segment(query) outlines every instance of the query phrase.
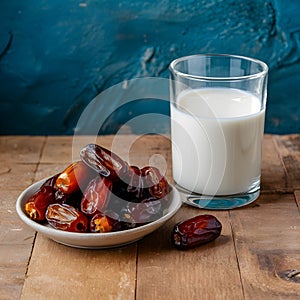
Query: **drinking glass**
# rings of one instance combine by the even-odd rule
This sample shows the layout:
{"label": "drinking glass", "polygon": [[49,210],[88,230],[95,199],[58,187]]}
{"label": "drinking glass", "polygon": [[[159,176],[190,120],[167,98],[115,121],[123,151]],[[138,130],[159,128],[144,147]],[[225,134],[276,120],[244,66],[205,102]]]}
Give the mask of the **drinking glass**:
{"label": "drinking glass", "polygon": [[230,209],[246,205],[256,200],[260,193],[262,146],[267,96],[267,84],[268,68],[265,63],[256,59],[236,55],[218,54],[199,54],[176,59],[170,63],[170,99],[172,154],[172,171],[175,184],[182,194],[184,202],[201,208],[212,209]]}

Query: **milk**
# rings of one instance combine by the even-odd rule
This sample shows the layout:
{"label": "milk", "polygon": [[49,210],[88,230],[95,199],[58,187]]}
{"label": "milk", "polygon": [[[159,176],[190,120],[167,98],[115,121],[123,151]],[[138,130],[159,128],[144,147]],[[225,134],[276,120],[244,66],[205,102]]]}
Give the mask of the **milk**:
{"label": "milk", "polygon": [[258,190],[260,184],[261,162],[261,150],[264,126],[265,110],[261,106],[259,99],[252,94],[241,90],[228,88],[202,88],[204,89],[188,90],[179,94],[175,103],[171,103],[171,124],[173,177],[176,183],[188,190],[207,195],[229,195]]}

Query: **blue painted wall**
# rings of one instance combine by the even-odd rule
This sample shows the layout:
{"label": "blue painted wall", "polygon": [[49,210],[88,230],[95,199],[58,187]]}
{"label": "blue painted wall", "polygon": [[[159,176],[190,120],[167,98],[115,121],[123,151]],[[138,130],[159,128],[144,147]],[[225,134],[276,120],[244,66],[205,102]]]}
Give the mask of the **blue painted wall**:
{"label": "blue painted wall", "polygon": [[[270,66],[268,109],[266,124],[266,131],[272,133],[283,133],[300,132],[300,0],[177,0],[154,0],[150,1],[138,0],[130,1],[98,0],[46,0],[0,0],[0,134],[72,134],[81,113],[93,98],[102,91],[119,82],[138,77],[168,77],[168,65],[173,58],[196,53],[231,53],[255,57],[265,61]],[[159,111],[168,115],[168,107],[163,103],[147,101],[138,102],[118,110],[114,116],[108,119],[103,129],[105,133],[114,132],[120,124],[134,115],[144,112]]]}

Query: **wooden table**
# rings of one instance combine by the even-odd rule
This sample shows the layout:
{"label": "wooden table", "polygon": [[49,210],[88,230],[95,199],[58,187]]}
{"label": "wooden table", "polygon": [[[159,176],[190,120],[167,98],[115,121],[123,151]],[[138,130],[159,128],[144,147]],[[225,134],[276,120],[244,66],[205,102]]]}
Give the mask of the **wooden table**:
{"label": "wooden table", "polygon": [[[300,217],[299,213],[300,201],[300,135],[276,136],[266,135],[264,140],[262,174],[262,194],[256,202],[244,208],[227,211],[205,211],[183,205],[177,214],[161,228],[138,242],[118,248],[106,250],[86,250],[71,248],[54,242],[31,230],[18,219],[15,209],[15,202],[21,191],[34,182],[64,169],[72,161],[72,137],[50,137],[4,136],[0,137],[1,164],[0,169],[1,197],[0,208],[0,299],[252,299],[300,299]],[[222,234],[215,242],[187,251],[178,251],[170,244],[170,232],[176,222],[202,213],[212,213],[224,224]],[[167,168],[167,175],[170,180],[170,142],[168,138],[160,136],[145,136],[137,139],[130,149],[130,162],[142,166],[151,163]],[[133,142],[132,136],[121,136],[115,149],[120,156],[125,155],[129,144]],[[99,137],[99,142],[105,147],[111,147],[114,136]]]}

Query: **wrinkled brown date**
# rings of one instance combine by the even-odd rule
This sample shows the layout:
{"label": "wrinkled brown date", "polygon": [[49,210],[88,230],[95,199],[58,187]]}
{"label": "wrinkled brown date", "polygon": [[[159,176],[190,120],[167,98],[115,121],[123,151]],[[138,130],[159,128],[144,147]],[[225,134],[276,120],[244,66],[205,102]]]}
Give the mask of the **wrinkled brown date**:
{"label": "wrinkled brown date", "polygon": [[123,172],[124,174],[127,170],[127,163],[114,153],[96,144],[89,144],[83,148],[80,152],[80,156],[83,162],[98,173],[105,177],[112,179],[110,180],[115,180],[121,177]]}
{"label": "wrinkled brown date", "polygon": [[83,213],[71,206],[67,204],[63,204],[55,203],[57,204],[52,204],[48,206],[46,213],[46,218],[48,222],[53,228],[66,231],[75,232],[87,232],[88,228],[88,219]]}
{"label": "wrinkled brown date", "polygon": [[172,232],[171,239],[173,245],[180,250],[184,250],[192,248],[212,241],[216,239],[220,234],[222,229],[222,225],[217,218],[211,215],[200,215],[190,219],[177,223],[174,227]]}
{"label": "wrinkled brown date", "polygon": [[81,211],[87,215],[92,216],[97,213],[103,213],[106,209],[108,205],[110,199],[111,193],[112,181],[108,178],[98,176],[91,180],[86,189],[83,195],[81,202]]}
{"label": "wrinkled brown date", "polygon": [[73,163],[67,167],[64,171],[60,173],[56,180],[56,187],[61,191],[66,194],[71,194],[80,190],[85,188],[86,182],[88,182],[92,177],[92,171],[85,163],[81,161],[76,161],[78,162]]}

